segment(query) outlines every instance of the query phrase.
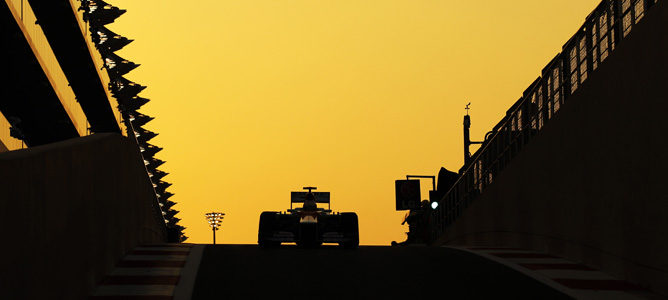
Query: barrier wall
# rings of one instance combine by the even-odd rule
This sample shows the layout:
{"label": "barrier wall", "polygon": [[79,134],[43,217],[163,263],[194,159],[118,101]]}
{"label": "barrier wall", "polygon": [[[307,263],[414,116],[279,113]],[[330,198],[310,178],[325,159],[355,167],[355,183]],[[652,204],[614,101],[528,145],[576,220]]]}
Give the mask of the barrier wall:
{"label": "barrier wall", "polygon": [[0,297],[8,299],[85,299],[90,291],[113,267],[122,256],[136,245],[162,243],[166,241],[165,225],[141,157],[136,145],[128,139],[117,134],[95,134],[90,136],[0,154],[0,225],[3,230],[0,267]]}
{"label": "barrier wall", "polygon": [[[563,45],[563,52],[556,55],[543,69],[541,75],[524,92],[521,98],[511,106],[504,117],[485,137],[485,141],[460,170],[460,176],[442,199],[438,200],[441,204],[433,217],[433,227],[432,238],[438,237],[446,227],[459,217],[463,209],[489,185],[493,183],[496,177],[514,158],[559,112],[561,108],[593,74],[599,72],[598,68],[620,44],[626,42],[626,38],[637,24],[642,23],[647,12],[666,5],[660,0],[602,0],[593,12],[589,14],[581,28]],[[652,39],[663,39],[661,35],[655,35]]]}
{"label": "barrier wall", "polygon": [[644,13],[644,19],[624,34],[624,40],[578,87],[540,130],[531,132],[532,136],[502,169],[497,170],[480,192],[458,197],[446,204],[447,210],[439,212],[445,219],[435,244],[461,245],[510,246],[544,251],[589,265],[664,295],[668,295],[668,196],[666,188],[668,177],[668,117],[668,92],[668,6],[660,1]]}

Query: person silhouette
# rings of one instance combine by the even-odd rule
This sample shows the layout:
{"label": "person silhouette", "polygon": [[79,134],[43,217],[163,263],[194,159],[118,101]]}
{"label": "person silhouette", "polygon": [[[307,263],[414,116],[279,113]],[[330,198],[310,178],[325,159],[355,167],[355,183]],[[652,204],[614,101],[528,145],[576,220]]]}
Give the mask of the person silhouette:
{"label": "person silhouette", "polygon": [[310,192],[309,191],[306,195],[306,198],[303,205],[303,210],[308,211],[313,211],[317,210],[317,206],[314,194]]}

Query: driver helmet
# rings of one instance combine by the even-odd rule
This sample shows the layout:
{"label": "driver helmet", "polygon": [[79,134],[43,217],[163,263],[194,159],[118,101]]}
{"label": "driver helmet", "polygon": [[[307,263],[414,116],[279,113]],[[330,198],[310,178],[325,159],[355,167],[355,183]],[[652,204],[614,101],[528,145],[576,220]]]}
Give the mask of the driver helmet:
{"label": "driver helmet", "polygon": [[309,192],[309,193],[306,194],[306,198],[304,202],[303,208],[306,210],[313,210],[317,209],[317,206],[314,194]]}

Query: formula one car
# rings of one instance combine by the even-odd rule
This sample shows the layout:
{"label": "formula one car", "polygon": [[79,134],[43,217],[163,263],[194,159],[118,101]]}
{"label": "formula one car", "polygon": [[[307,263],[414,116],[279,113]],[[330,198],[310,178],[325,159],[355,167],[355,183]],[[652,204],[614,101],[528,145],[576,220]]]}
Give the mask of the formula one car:
{"label": "formula one car", "polygon": [[[337,243],[345,248],[357,248],[359,244],[358,218],[355,212],[332,213],[330,203],[330,192],[311,192],[317,187],[303,187],[308,192],[291,192],[291,202],[290,209],[285,212],[262,212],[260,217],[258,237],[258,245],[265,248],[278,247],[282,243],[295,242],[298,246],[307,247],[317,247],[324,243]],[[328,203],[328,209],[318,208],[316,203]],[[304,203],[302,208],[293,208],[293,203]]]}

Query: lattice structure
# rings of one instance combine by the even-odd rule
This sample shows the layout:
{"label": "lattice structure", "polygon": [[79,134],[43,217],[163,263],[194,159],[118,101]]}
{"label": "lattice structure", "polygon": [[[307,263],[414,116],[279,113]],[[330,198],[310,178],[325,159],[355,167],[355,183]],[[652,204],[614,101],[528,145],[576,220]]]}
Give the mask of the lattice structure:
{"label": "lattice structure", "polygon": [[563,105],[568,105],[569,96],[577,93],[582,84],[591,76],[617,47],[621,42],[622,44],[637,23],[641,22],[647,11],[652,9],[655,5],[665,5],[664,0],[603,0],[589,15],[582,26],[564,45],[561,53],[557,54],[542,70],[542,76],[538,77],[525,91],[518,101],[509,108],[505,117],[492,129],[479,149],[471,157],[461,169],[459,178],[452,187],[439,202],[438,209],[433,211],[432,239],[438,238],[445,229],[461,216],[463,212],[496,178],[511,161],[558,112]]}
{"label": "lattice structure", "polygon": [[138,110],[151,100],[138,96],[146,87],[122,77],[140,65],[116,55],[115,52],[134,41],[113,32],[105,27],[126,12],[101,0],[79,0],[82,4],[80,9],[84,10],[84,19],[88,24],[91,37],[104,61],[104,66],[110,78],[109,89],[118,102],[118,108],[122,115],[127,131],[127,136],[135,139],[144,161],[148,175],[152,182],[168,231],[169,242],[183,242],[186,238],[183,233],[184,227],[177,223],[181,220],[175,216],[179,212],[171,208],[176,204],[168,199],[174,195],[166,190],[172,184],[162,180],[168,173],[157,168],[165,162],[154,157],[162,148],[148,143],[158,134],[142,127],[155,118],[142,114]]}

